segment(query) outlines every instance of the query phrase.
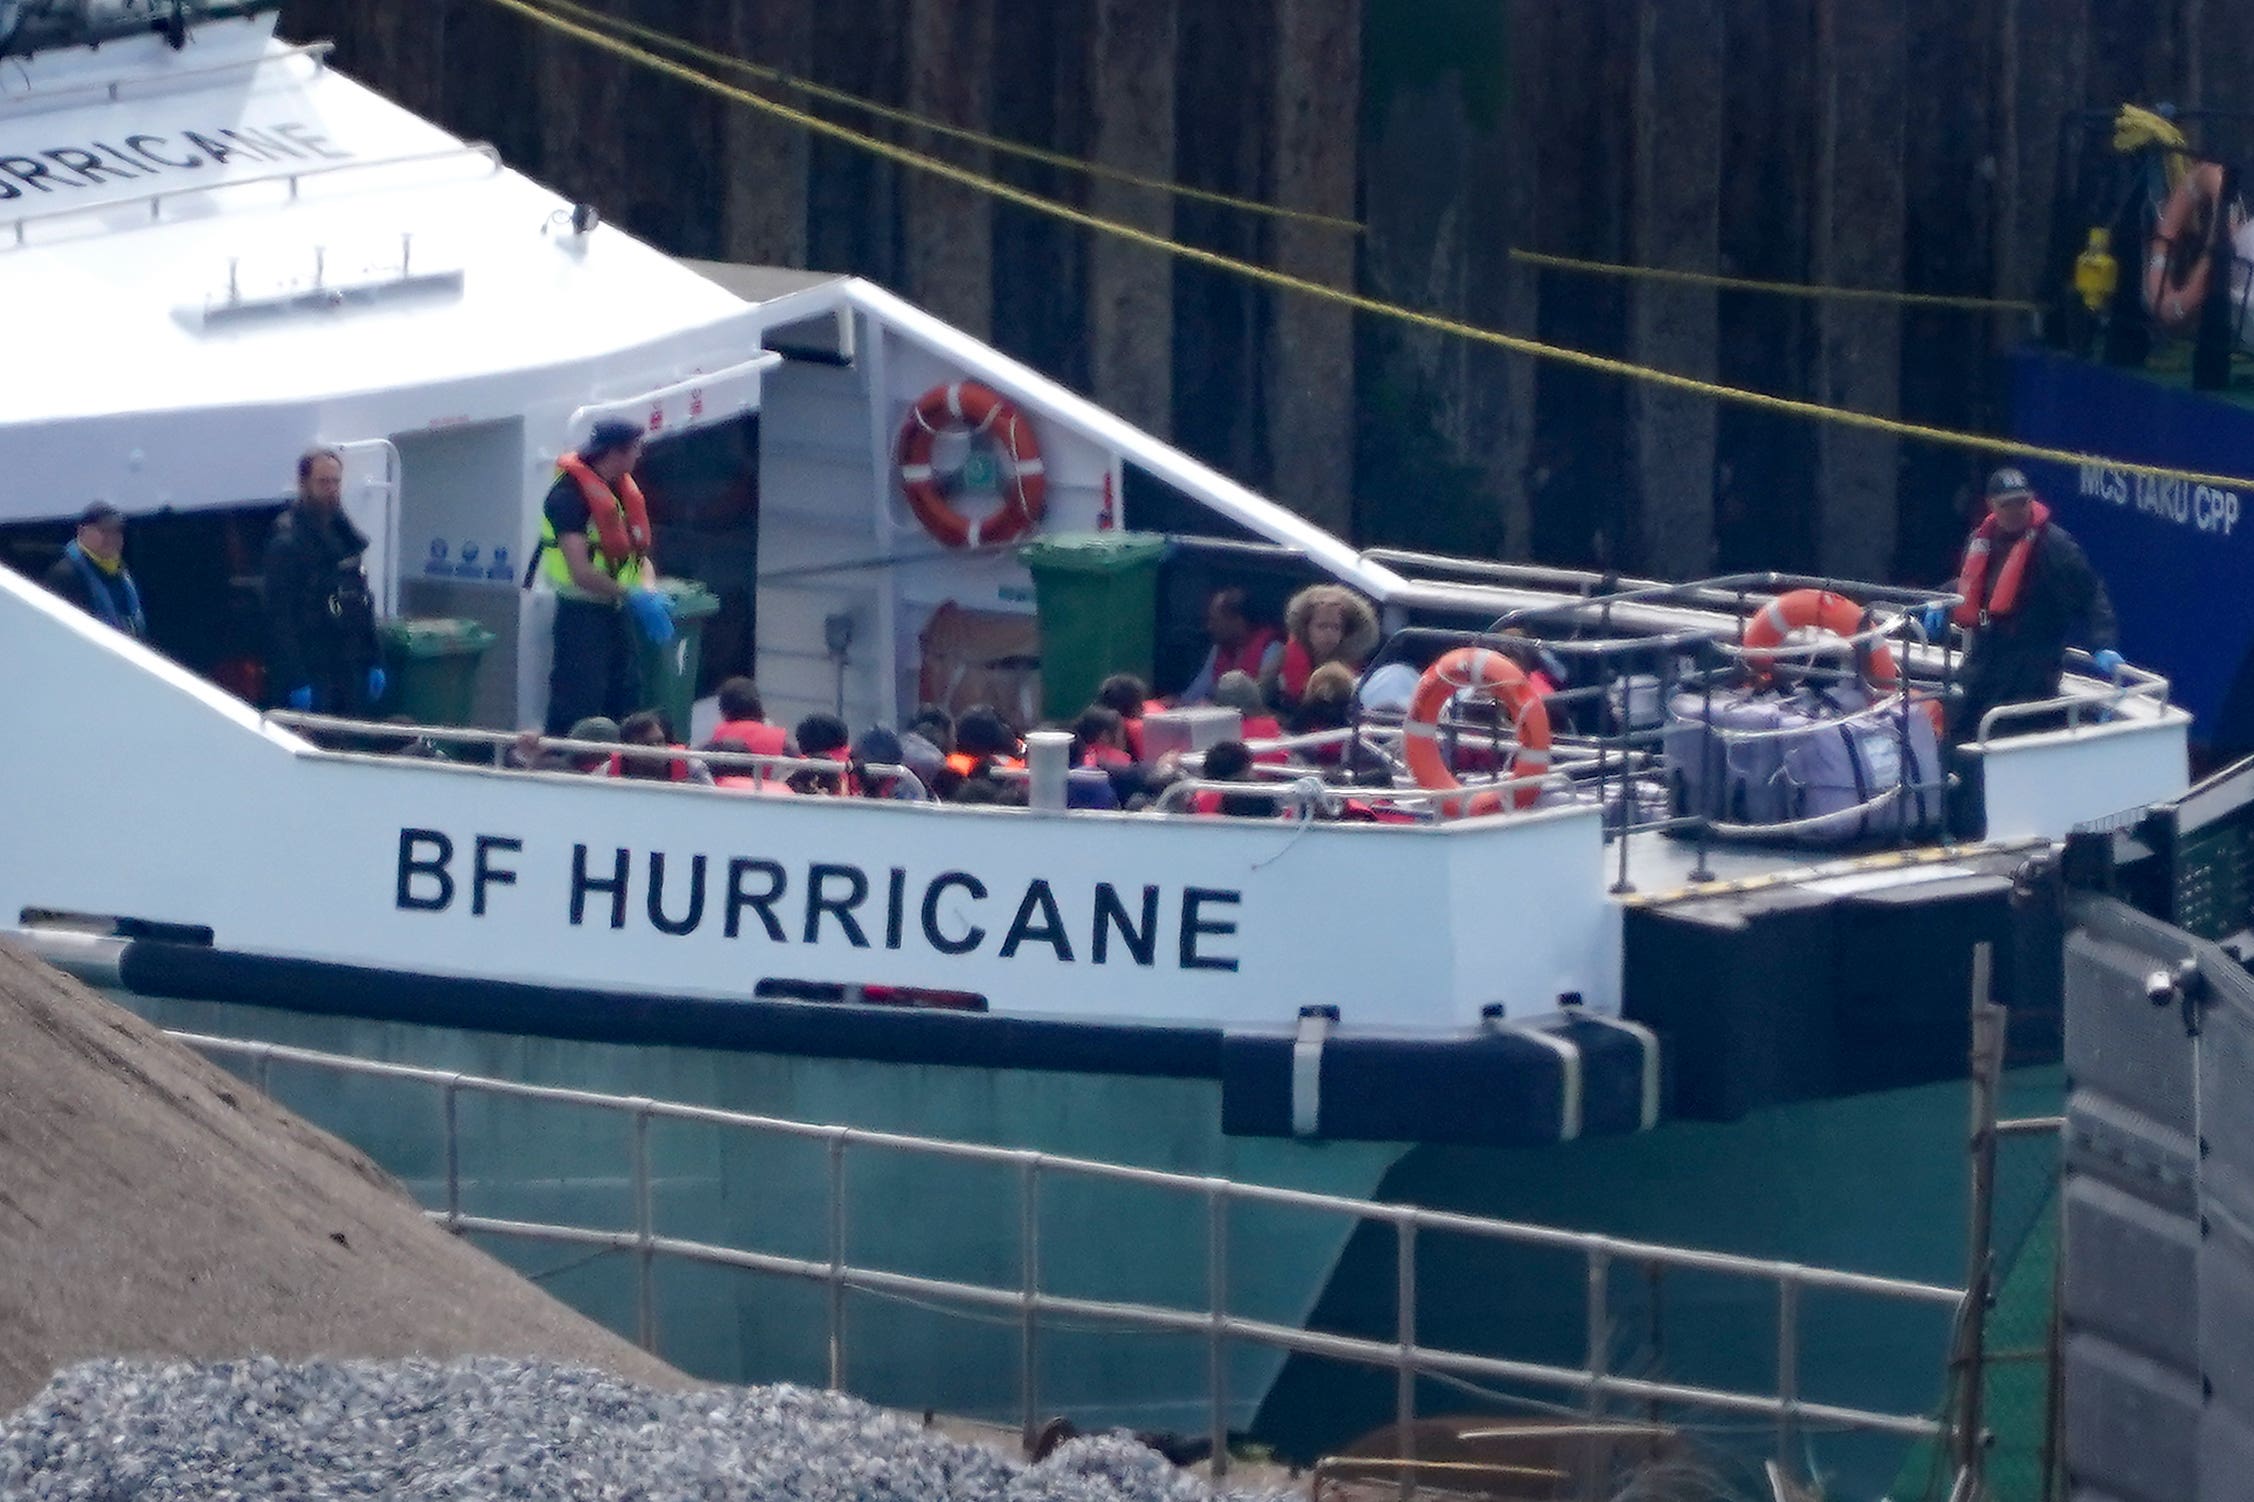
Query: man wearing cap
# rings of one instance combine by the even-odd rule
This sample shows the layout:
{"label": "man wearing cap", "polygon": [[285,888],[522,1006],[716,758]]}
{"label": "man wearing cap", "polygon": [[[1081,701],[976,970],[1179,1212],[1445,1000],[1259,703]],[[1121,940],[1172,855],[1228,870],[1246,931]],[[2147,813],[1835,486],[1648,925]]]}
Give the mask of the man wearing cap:
{"label": "man wearing cap", "polygon": [[80,517],[75,537],[45,576],[45,584],[53,592],[108,625],[138,640],[146,636],[147,624],[136,585],[121,556],[126,522],[116,507],[98,501],[88,506]]}
{"label": "man wearing cap", "polygon": [[607,418],[594,424],[587,443],[558,459],[559,475],[544,501],[541,543],[535,565],[557,594],[547,727],[554,735],[590,714],[623,720],[640,707],[641,688],[633,635],[637,631],[659,646],[670,640],[674,631],[665,597],[653,588],[656,580],[648,506],[631,473],[642,452],[642,431],[631,423]]}
{"label": "man wearing cap", "polygon": [[1969,539],[1955,590],[1965,598],[1951,610],[1937,607],[1927,613],[1928,635],[1938,637],[1951,623],[1965,631],[1966,644],[1960,680],[1961,698],[1950,708],[1950,739],[1960,742],[1977,736],[1981,718],[1995,706],[2054,698],[2060,686],[2064,649],[2073,640],[2090,650],[2098,670],[2109,675],[2119,671],[2115,615],[2101,580],[2077,542],[2056,523],[2018,468],[1996,469],[1987,485],[1988,514]]}
{"label": "man wearing cap", "polygon": [[378,664],[373,599],[362,563],[368,542],[342,509],[343,460],[337,450],[316,446],[300,456],[297,465],[297,499],[276,522],[264,555],[263,594],[269,630],[268,688],[289,709],[364,718],[385,690],[385,672]]}

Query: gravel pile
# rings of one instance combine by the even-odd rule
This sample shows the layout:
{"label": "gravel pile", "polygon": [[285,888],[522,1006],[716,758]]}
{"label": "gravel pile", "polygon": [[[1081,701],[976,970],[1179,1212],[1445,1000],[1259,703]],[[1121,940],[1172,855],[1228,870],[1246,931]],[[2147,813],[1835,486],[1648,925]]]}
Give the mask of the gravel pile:
{"label": "gravel pile", "polygon": [[848,1502],[1207,1502],[1220,1494],[1123,1436],[1074,1439],[1038,1465],[1022,1466],[979,1446],[955,1442],[851,1398],[793,1387],[681,1391],[635,1385],[592,1368],[511,1360],[293,1363],[257,1358],[213,1363],[88,1362],[68,1369],[0,1429],[0,1495],[12,1499],[229,1499],[234,1502],[391,1498],[486,1502],[514,1499]]}
{"label": "gravel pile", "polygon": [[284,1359],[506,1356],[602,1367],[639,1382],[688,1384],[669,1368],[564,1306],[476,1248],[429,1224],[408,1194],[357,1151],[314,1128],[99,996],[0,943],[0,1415],[29,1402],[62,1368],[91,1359],[214,1360],[263,1351]]}

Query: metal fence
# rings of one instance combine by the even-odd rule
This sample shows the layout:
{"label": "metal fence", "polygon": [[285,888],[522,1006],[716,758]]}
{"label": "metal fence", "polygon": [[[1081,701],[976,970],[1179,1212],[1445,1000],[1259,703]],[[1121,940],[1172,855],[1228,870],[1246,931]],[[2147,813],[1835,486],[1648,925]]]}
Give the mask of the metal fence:
{"label": "metal fence", "polygon": [[[847,1291],[935,1301],[966,1311],[1017,1317],[1023,1438],[1030,1450],[1040,1421],[1039,1357],[1044,1321],[1079,1320],[1130,1330],[1202,1335],[1206,1343],[1213,1464],[1223,1474],[1228,1458],[1226,1352],[1231,1342],[1250,1342],[1394,1371],[1395,1414],[1405,1459],[1412,1459],[1417,1378],[1497,1382],[1570,1394],[1598,1421],[1611,1403],[1668,1404],[1755,1419],[1774,1426],[1776,1456],[1789,1470],[1800,1430],[1818,1426],[1948,1443],[1949,1425],[1926,1414],[1886,1412],[1813,1400],[1800,1392],[1801,1295],[1820,1289],[1960,1314],[1965,1295],[1955,1288],[1385,1203],[991,1146],[804,1122],[688,1104],[510,1081],[174,1030],[170,1036],[211,1056],[244,1061],[251,1082],[265,1092],[272,1063],[421,1084],[434,1090],[444,1126],[443,1202],[425,1213],[449,1231],[567,1244],[632,1255],[637,1264],[637,1338],[645,1349],[657,1349],[652,1266],[660,1256],[814,1282],[827,1288],[829,1386],[846,1385]],[[1012,1287],[957,1281],[855,1265],[846,1247],[848,1153],[894,1152],[1003,1166],[1016,1172],[1021,1233],[1019,1277]],[[654,1222],[649,1125],[663,1119],[827,1145],[827,1256],[794,1257],[665,1236]],[[629,1120],[634,1228],[618,1230],[477,1216],[462,1206],[460,1099],[468,1093],[617,1113]],[[1390,1342],[1240,1317],[1229,1310],[1230,1208],[1241,1203],[1296,1207],[1393,1227],[1398,1325]],[[1420,1235],[1446,1233],[1579,1255],[1586,1271],[1587,1357],[1577,1367],[1436,1348],[1418,1341],[1417,1245]],[[1059,1178],[1102,1180],[1176,1192],[1205,1202],[1207,1301],[1200,1309],[1067,1296],[1043,1288],[1040,1230],[1043,1184]],[[1614,1319],[1610,1272],[1616,1265],[1641,1269],[1655,1282],[1671,1269],[1722,1275],[1772,1286],[1777,1330],[1774,1392],[1745,1391],[1667,1381],[1610,1370]]]}

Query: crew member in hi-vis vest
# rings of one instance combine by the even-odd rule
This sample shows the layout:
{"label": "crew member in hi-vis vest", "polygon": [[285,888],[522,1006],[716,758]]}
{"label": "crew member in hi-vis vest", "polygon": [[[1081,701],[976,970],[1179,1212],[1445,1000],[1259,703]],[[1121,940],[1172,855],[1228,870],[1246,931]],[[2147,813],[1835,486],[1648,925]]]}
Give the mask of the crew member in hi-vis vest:
{"label": "crew member in hi-vis vest", "polygon": [[620,721],[643,706],[634,635],[637,631],[662,646],[675,634],[668,601],[656,584],[648,506],[631,473],[642,452],[642,430],[630,423],[608,418],[595,423],[587,443],[558,459],[558,477],[544,501],[541,542],[527,580],[542,574],[557,595],[546,731],[558,737],[583,718],[600,715]]}

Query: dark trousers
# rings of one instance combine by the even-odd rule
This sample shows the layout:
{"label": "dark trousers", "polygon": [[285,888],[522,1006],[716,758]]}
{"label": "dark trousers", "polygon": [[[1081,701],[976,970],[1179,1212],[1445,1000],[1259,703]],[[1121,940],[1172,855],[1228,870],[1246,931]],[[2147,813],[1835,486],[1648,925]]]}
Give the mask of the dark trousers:
{"label": "dark trousers", "polygon": [[364,667],[338,667],[316,671],[312,682],[314,712],[351,718],[368,718],[372,712],[372,704],[367,695],[368,670]]}
{"label": "dark trousers", "polygon": [[[1946,729],[1947,762],[1954,778],[1947,801],[1950,835],[1959,841],[1985,838],[1985,756],[1962,749],[1978,740],[1980,722],[1988,711],[2002,705],[2039,702],[2056,697],[2060,688],[2063,646],[2045,642],[2032,647],[1982,651],[1991,644],[1980,641],[1968,656],[1958,698],[1950,705]],[[2063,713],[2007,719],[1997,726],[1996,735],[2006,737],[2056,729],[2066,723]]]}
{"label": "dark trousers", "polygon": [[559,598],[554,626],[554,646],[546,729],[551,736],[564,736],[578,720],[597,714],[621,721],[640,707],[641,683],[632,630],[625,611],[614,605]]}

